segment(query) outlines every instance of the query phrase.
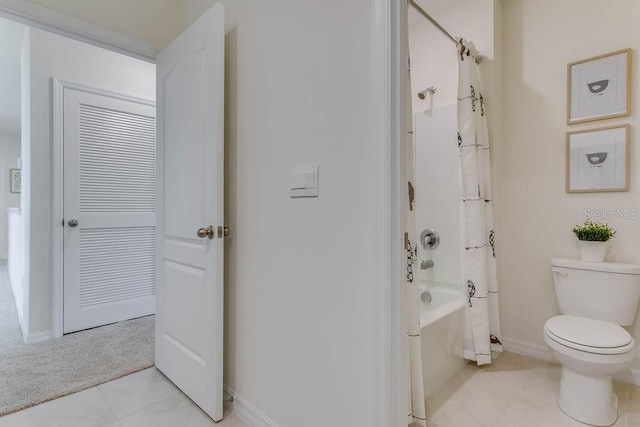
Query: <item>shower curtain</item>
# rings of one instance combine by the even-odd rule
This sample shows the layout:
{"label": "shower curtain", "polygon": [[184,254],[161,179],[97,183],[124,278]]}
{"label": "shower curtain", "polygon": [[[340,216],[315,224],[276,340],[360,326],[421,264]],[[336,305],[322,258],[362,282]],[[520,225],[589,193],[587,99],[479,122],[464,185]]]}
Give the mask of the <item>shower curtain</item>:
{"label": "shower curtain", "polygon": [[459,74],[458,79],[458,143],[460,154],[461,188],[462,198],[462,221],[463,251],[462,255],[463,277],[467,293],[466,320],[464,342],[464,358],[476,361],[478,365],[489,364],[502,349],[499,319],[495,256],[495,240],[492,210],[490,151],[485,102],[481,92],[478,65],[475,59],[479,55],[472,44],[461,38],[458,45]]}
{"label": "shower curtain", "polygon": [[406,91],[406,120],[405,124],[406,134],[406,158],[407,188],[406,198],[407,208],[406,229],[404,242],[406,253],[406,276],[405,297],[408,319],[408,329],[409,365],[410,391],[411,395],[408,424],[414,423],[420,426],[426,426],[426,417],[423,382],[420,331],[420,292],[417,284],[414,280],[413,270],[417,255],[416,230],[414,203],[414,189],[415,151],[413,133],[413,117],[412,112],[410,62],[407,70]]}

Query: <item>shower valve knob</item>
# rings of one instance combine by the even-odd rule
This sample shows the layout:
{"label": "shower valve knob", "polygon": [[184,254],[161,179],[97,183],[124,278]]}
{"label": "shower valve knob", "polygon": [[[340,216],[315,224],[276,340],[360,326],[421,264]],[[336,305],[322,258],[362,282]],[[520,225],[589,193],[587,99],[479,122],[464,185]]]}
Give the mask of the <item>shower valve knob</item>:
{"label": "shower valve knob", "polygon": [[420,235],[420,241],[424,249],[430,248],[433,249],[437,248],[440,242],[440,237],[438,232],[432,229],[424,229]]}

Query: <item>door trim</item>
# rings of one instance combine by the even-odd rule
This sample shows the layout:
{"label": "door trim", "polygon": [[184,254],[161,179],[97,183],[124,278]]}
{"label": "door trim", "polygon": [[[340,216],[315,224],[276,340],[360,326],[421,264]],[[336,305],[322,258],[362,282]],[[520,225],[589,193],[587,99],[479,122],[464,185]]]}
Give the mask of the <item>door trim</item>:
{"label": "door trim", "polygon": [[373,322],[373,401],[375,410],[373,422],[374,427],[400,426],[406,424],[409,404],[407,392],[409,385],[406,373],[408,358],[405,342],[407,323],[402,294],[404,253],[402,244],[405,227],[405,205],[406,183],[404,129],[406,115],[405,98],[408,41],[407,2],[391,0],[374,0],[371,21],[371,76],[373,100],[370,114],[373,137],[372,143],[371,200],[375,241],[370,249],[373,262],[371,270]]}
{"label": "door trim", "polygon": [[52,147],[53,199],[52,221],[53,235],[52,248],[53,276],[52,303],[53,327],[52,334],[54,339],[63,336],[63,321],[64,309],[63,305],[64,295],[64,277],[63,273],[64,253],[63,247],[64,241],[64,230],[62,223],[64,214],[63,205],[63,183],[64,167],[63,163],[64,155],[63,151],[64,145],[63,123],[64,102],[63,93],[65,89],[71,89],[126,101],[138,103],[155,107],[156,103],[152,100],[134,97],[107,90],[100,89],[84,85],[51,78],[52,92],[52,114],[53,128],[52,135],[53,143]]}

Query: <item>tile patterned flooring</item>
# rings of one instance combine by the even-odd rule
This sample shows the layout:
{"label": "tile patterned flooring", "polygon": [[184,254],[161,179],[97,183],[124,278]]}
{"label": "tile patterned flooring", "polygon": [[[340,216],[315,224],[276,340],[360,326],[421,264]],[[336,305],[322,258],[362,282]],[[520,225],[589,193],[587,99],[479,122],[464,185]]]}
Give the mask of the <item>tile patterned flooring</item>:
{"label": "tile patterned flooring", "polygon": [[249,427],[233,413],[226,413],[222,422],[215,423],[154,367],[134,374],[58,399],[11,414],[0,418],[0,427],[174,427],[178,426],[193,427]]}
{"label": "tile patterned flooring", "polygon": [[[560,366],[505,352],[492,365],[480,367],[470,364],[427,401],[428,427],[584,427],[585,425],[571,419],[561,412],[555,401],[560,381]],[[108,383],[0,418],[0,427],[173,427],[177,426],[200,427],[249,427],[233,413],[227,413],[223,421],[216,424],[207,416],[154,367]],[[615,389],[620,401],[619,417],[614,427],[640,427],[640,387],[616,382]]]}
{"label": "tile patterned flooring", "polygon": [[[479,367],[470,363],[454,378],[427,400],[428,427],[585,427],[586,425],[578,422],[565,415],[557,406],[556,397],[558,392],[561,372],[560,366],[507,352],[503,352],[492,365]],[[640,387],[615,381],[614,386],[620,402],[618,419],[614,427],[640,427]]]}

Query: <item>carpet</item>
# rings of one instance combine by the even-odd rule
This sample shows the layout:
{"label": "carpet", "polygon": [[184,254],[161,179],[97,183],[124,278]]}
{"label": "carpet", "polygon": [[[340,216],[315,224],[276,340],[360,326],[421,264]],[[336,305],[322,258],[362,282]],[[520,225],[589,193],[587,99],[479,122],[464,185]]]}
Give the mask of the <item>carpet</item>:
{"label": "carpet", "polygon": [[0,354],[0,416],[89,388],[150,367],[154,365],[154,316],[143,317],[66,335],[60,338],[37,344],[25,345],[22,339],[5,265],[0,265]]}

